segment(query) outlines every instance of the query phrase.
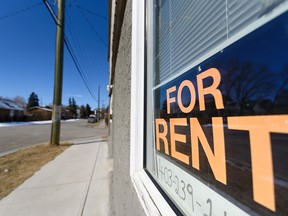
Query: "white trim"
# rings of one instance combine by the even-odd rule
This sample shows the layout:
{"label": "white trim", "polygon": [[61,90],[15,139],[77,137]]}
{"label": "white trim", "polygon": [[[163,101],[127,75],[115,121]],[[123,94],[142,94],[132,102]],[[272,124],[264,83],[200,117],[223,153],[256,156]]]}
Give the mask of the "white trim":
{"label": "white trim", "polygon": [[113,61],[112,63],[113,57],[112,59],[113,53],[113,41],[114,27],[115,11],[115,0],[112,0],[111,3],[111,13],[110,17],[111,15],[110,32],[110,39],[109,44],[110,42],[110,48],[109,53],[110,51],[109,62],[109,66],[110,70],[109,77],[109,85],[113,85],[111,78],[112,80],[112,67]]}
{"label": "white trim", "polygon": [[139,198],[140,202],[142,205],[146,215],[156,216],[157,215],[167,215],[172,216],[176,215],[175,213],[159,191],[151,180],[149,176],[143,171],[139,172],[133,173],[132,180],[133,183]]}
{"label": "white trim", "polygon": [[186,67],[185,66],[182,70],[168,78],[159,84],[152,88],[154,90],[168,83],[184,73],[200,64],[207,59],[217,53],[220,52],[228,46],[242,38],[256,29],[267,23],[278,16],[282,14],[288,10],[288,1],[286,1],[278,6],[270,13],[264,16],[257,20],[246,28],[245,28],[241,31],[216,47],[209,52],[203,56],[202,56],[196,60]]}
{"label": "white trim", "polygon": [[144,59],[145,49],[144,45],[145,35],[145,5],[144,1],[132,1],[132,41],[131,85],[131,108],[130,143],[130,173],[133,184],[144,211],[148,215],[175,215],[174,212],[146,173],[143,168],[144,164],[144,142],[144,96],[145,98],[144,89],[144,68],[145,64]]}
{"label": "white trim", "polygon": [[131,57],[132,55],[131,64],[131,118],[130,141],[131,145],[130,154],[130,174],[143,169],[143,141],[144,121],[143,117],[144,113],[144,30],[145,26],[144,1],[132,1],[132,50]]}

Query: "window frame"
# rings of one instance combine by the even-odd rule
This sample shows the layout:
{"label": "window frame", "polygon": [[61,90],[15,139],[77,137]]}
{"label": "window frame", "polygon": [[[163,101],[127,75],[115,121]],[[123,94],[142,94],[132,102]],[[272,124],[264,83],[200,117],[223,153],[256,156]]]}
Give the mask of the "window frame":
{"label": "window frame", "polygon": [[135,189],[146,214],[151,215],[175,215],[175,213],[171,207],[157,188],[144,169],[144,157],[145,153],[144,148],[144,135],[145,127],[144,129],[145,93],[145,34],[146,22],[145,18],[146,8],[145,1],[132,1],[132,42],[131,77],[131,116],[130,141],[131,145],[130,154],[130,176]]}
{"label": "window frame", "polygon": [[[151,1],[132,1],[132,32],[131,63],[131,103],[130,148],[130,174],[133,185],[144,211],[148,215],[176,215],[174,210],[155,184],[149,175],[145,170],[145,140],[146,133],[145,126],[145,107],[146,95],[145,91],[146,85],[145,69],[146,65],[145,58],[145,33],[146,29],[149,29],[149,19],[146,24],[146,16],[147,4],[151,3]],[[287,11],[288,5],[287,1],[277,7],[270,13],[262,17],[223,43],[211,50],[206,54],[190,64],[189,68],[194,67],[216,53],[245,36],[252,31],[256,29],[283,13]],[[185,68],[160,84],[163,85],[179,76],[185,72],[188,68]],[[156,88],[160,85],[158,85],[153,88]]]}

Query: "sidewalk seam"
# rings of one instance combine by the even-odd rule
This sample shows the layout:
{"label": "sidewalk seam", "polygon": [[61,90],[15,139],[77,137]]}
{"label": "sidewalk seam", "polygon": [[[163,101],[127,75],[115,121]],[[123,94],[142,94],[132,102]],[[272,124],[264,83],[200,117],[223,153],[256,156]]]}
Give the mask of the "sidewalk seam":
{"label": "sidewalk seam", "polygon": [[56,187],[66,185],[77,184],[82,183],[89,182],[89,180],[84,180],[82,181],[78,181],[66,183],[57,184],[49,185],[40,186],[32,187],[18,189],[17,187],[14,191],[19,191],[32,190],[36,190],[44,188],[45,190],[45,188]]}
{"label": "sidewalk seam", "polygon": [[81,214],[79,215],[83,216],[84,211],[86,204],[88,196],[88,195],[90,188],[91,184],[94,174],[98,158],[99,154],[102,144],[101,143],[98,149],[97,155],[95,161],[92,172],[89,182],[86,193],[83,205],[81,212]]}

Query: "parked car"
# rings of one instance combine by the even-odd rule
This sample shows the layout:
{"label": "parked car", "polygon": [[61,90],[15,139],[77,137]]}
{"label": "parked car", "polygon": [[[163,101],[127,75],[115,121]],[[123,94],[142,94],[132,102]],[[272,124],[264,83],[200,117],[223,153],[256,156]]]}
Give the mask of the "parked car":
{"label": "parked car", "polygon": [[90,123],[96,123],[97,121],[96,116],[94,115],[90,115],[87,122]]}

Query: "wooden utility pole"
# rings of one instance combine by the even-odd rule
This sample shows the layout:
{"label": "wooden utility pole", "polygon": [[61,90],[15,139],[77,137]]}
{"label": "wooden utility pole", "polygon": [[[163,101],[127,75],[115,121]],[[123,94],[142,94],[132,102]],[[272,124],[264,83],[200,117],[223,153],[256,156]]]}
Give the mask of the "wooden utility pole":
{"label": "wooden utility pole", "polygon": [[100,85],[98,85],[98,110],[97,121],[101,120],[100,119]]}
{"label": "wooden utility pole", "polygon": [[61,116],[62,94],[63,72],[63,62],[64,40],[64,24],[65,4],[65,0],[58,0],[58,16],[57,23],[56,54],[55,67],[54,88],[53,110],[52,116],[52,120],[51,133],[50,144],[53,145],[59,145],[60,139],[60,132]]}

